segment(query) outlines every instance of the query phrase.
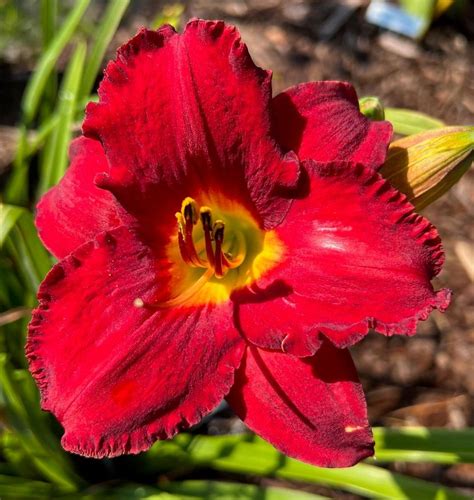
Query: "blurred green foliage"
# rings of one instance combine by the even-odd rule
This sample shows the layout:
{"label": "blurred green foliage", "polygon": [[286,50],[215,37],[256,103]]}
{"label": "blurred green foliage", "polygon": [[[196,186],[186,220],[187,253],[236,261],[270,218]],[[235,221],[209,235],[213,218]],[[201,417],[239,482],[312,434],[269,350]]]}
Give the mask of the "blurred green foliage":
{"label": "blurred green foliage", "polygon": [[18,49],[18,45],[14,41],[21,42],[32,47],[37,47],[40,40],[40,30],[37,28],[38,24],[35,20],[37,13],[37,6],[35,0],[24,0],[20,2],[16,2],[9,0],[0,0],[0,54],[5,54],[6,49]]}
{"label": "blurred green foliage", "polygon": [[[77,123],[82,120],[84,102],[96,98],[91,94],[102,64],[105,52],[129,4],[129,0],[110,0],[97,21],[84,21],[92,0],[65,2],[50,0],[17,3],[0,0],[3,36],[30,30],[24,20],[34,11],[34,19],[40,19],[38,37],[41,53],[24,95],[22,104],[21,135],[16,156],[0,210],[0,499],[66,498],[181,499],[265,499],[270,500],[323,498],[317,495],[272,486],[249,484],[251,478],[278,478],[307,484],[327,486],[373,498],[414,499],[457,499],[466,497],[449,488],[394,473],[371,462],[348,469],[330,470],[317,468],[283,456],[268,444],[252,435],[213,436],[181,434],[171,441],[156,443],[148,453],[114,459],[90,460],[68,454],[60,446],[61,428],[52,416],[41,411],[38,392],[28,371],[24,353],[25,338],[29,312],[35,305],[37,287],[53,263],[53,259],[43,247],[36,233],[31,209],[37,199],[60,179],[67,166],[67,149]],[[378,459],[384,463],[396,460],[413,461],[434,461],[439,463],[474,462],[474,456],[468,444],[474,437],[473,432],[419,429],[405,430],[375,429]],[[152,24],[166,22],[179,25],[184,7],[176,2],[162,10]],[[58,62],[67,50],[70,56],[59,85]],[[216,481],[221,473],[234,475],[239,481]],[[37,172],[30,174],[37,163]]]}

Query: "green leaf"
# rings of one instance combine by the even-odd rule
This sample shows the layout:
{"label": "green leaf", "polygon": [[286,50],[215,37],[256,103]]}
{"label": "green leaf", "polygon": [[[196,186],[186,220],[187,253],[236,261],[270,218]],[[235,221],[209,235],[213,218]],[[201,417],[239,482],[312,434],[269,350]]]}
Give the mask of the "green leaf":
{"label": "green leaf", "polygon": [[190,480],[186,481],[174,482],[164,486],[165,490],[182,497],[183,495],[189,497],[210,500],[285,500],[289,499],[294,500],[319,500],[327,498],[321,496],[308,493],[299,490],[275,487],[259,487],[250,484],[205,480]]}
{"label": "green leaf", "polygon": [[104,486],[102,485],[94,486],[81,493],[67,496],[68,500],[151,500],[196,500],[196,497],[181,496],[177,496],[148,485],[129,483],[112,486]]}
{"label": "green leaf", "polygon": [[59,114],[51,114],[47,119],[43,120],[39,128],[37,129],[33,139],[27,144],[26,149],[25,156],[29,157],[36,153],[44,144],[45,142],[58,125],[60,118]]}
{"label": "green leaf", "polygon": [[131,500],[140,499],[173,500],[283,500],[291,499],[298,500],[322,500],[326,498],[297,490],[277,487],[260,487],[250,484],[205,480],[189,480],[176,482],[166,482],[159,488],[132,483],[116,485],[102,485],[94,486],[85,491],[67,498],[87,500],[99,499],[104,500],[124,499]]}
{"label": "green leaf", "polygon": [[22,124],[19,129],[19,134],[16,153],[13,164],[13,168],[4,191],[4,200],[8,203],[22,205],[26,206],[28,202],[28,169],[29,165],[27,161],[28,141],[28,130],[26,125]]}
{"label": "green leaf", "polygon": [[46,480],[54,484],[63,491],[76,491],[81,482],[75,473],[65,453],[59,446],[59,442],[47,422],[48,416],[40,411],[37,393],[30,375],[26,370],[14,370],[6,354],[0,354],[0,387],[5,404],[5,408],[8,418],[8,423],[11,427],[32,464],[41,476]]}
{"label": "green leaf", "polygon": [[[42,35],[43,51],[46,51],[53,40],[56,33],[58,8],[58,4],[57,0],[41,0],[40,7],[40,19]],[[57,72],[55,67],[49,76],[45,85],[43,98],[41,100],[41,117],[48,117],[53,107],[57,91]]]}
{"label": "green leaf", "polygon": [[445,123],[441,121],[423,113],[407,109],[397,108],[389,108],[385,108],[385,119],[391,122],[394,128],[394,132],[403,135],[409,135],[428,130],[439,128],[445,126]]}
{"label": "green leaf", "polygon": [[474,428],[459,430],[436,428],[413,427],[407,428],[381,428],[373,428],[374,437],[376,444],[376,453],[377,461],[384,462],[400,461],[411,462],[429,462],[449,464],[454,463],[474,463]]}
{"label": "green leaf", "polygon": [[5,231],[3,231],[4,224],[2,224],[2,235],[3,239],[0,240],[3,244],[15,263],[18,271],[23,279],[24,285],[34,296],[40,283],[52,265],[49,255],[38,238],[32,215],[28,210],[16,207],[10,205],[0,204],[0,212],[2,219],[6,220],[5,227]]}
{"label": "green leaf", "polygon": [[284,456],[267,443],[257,438],[249,436],[196,436],[187,447],[196,463],[222,471],[235,473],[256,475],[301,481],[329,486],[374,498],[389,498],[395,500],[434,500],[455,500],[468,498],[452,489],[402,475],[369,464],[359,464],[351,468],[341,469],[327,469],[312,466]]}
{"label": "green leaf", "polygon": [[31,125],[38,111],[39,106],[50,77],[53,72],[58,59],[64,48],[74,35],[76,28],[91,0],[78,0],[63,23],[61,28],[53,40],[51,40],[46,51],[42,55],[32,76],[27,85],[22,101],[22,122],[18,144],[17,152],[10,177],[6,186],[4,199],[8,203],[27,206],[28,201],[28,169],[29,165],[27,161],[28,143],[27,139],[28,129]]}
{"label": "green leaf", "polygon": [[[32,156],[36,153],[43,147],[50,136],[56,129],[61,119],[61,115],[57,112],[56,112],[43,120],[38,129],[33,132],[32,137],[26,145],[24,154],[26,159]],[[86,103],[82,100],[76,104],[75,113],[83,111]],[[91,100],[92,96],[87,101]]]}
{"label": "green leaf", "polygon": [[49,76],[54,69],[56,63],[64,48],[71,39],[85,11],[89,5],[90,0],[77,0],[74,4],[73,8],[63,23],[61,28],[55,37],[50,43],[47,50],[43,54],[34,73],[26,88],[22,103],[22,108],[24,120],[27,124],[31,122],[35,115],[47,81]]}
{"label": "green leaf", "polygon": [[56,30],[58,9],[57,0],[41,0],[40,7],[40,17],[42,36],[43,47],[43,51],[47,50],[48,47],[54,38]]}
{"label": "green leaf", "polygon": [[[20,440],[15,432],[5,428],[1,435],[0,442],[2,456],[9,468],[9,471],[2,471],[1,474],[5,474],[19,476],[28,479],[33,479],[37,478],[37,473],[35,468],[21,444]],[[2,400],[2,409],[3,411],[6,403]]]}
{"label": "green leaf", "polygon": [[24,208],[0,203],[0,248],[2,248],[4,244],[7,237],[12,229],[17,223],[20,218],[28,212]]}
{"label": "green leaf", "polygon": [[0,219],[2,251],[0,258],[0,319],[0,350],[10,353],[17,366],[25,366],[24,348],[26,329],[30,316],[29,311],[36,303],[36,293],[40,283],[52,265],[50,257],[39,240],[33,222],[33,215],[27,210],[22,208],[9,205],[0,204]]}
{"label": "green leaf", "polygon": [[13,307],[25,305],[24,295],[25,297],[25,290],[21,283],[18,275],[15,271],[13,263],[11,259],[6,252],[0,252],[0,308],[3,310],[9,309]]}
{"label": "green leaf", "polygon": [[33,480],[29,480],[23,477],[19,477],[3,475],[0,475],[0,498],[5,500],[32,499],[30,500],[39,499],[50,499],[55,491],[53,485],[44,482]]}
{"label": "green leaf", "polygon": [[77,43],[76,48],[68,64],[62,85],[59,94],[59,98],[57,106],[57,112],[59,120],[49,139],[51,146],[48,150],[48,154],[42,158],[41,175],[39,185],[39,194],[42,194],[57,183],[64,174],[67,166],[67,155],[69,143],[72,135],[71,127],[73,122],[80,82],[86,54],[86,43],[81,41]]}
{"label": "green leaf", "polygon": [[107,8],[100,23],[94,31],[95,40],[93,42],[89,57],[88,58],[80,88],[78,93],[79,99],[83,99],[84,97],[88,97],[91,92],[101,65],[106,50],[129,4],[129,0],[113,0],[108,3]]}

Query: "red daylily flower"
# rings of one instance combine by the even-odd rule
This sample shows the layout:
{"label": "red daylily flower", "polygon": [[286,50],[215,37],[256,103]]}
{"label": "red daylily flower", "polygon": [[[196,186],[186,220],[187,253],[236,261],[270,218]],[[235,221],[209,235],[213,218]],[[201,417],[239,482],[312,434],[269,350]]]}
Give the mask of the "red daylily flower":
{"label": "red daylily flower", "polygon": [[374,452],[363,393],[347,347],[362,338],[370,327],[384,334],[414,334],[417,321],[425,319],[433,308],[444,309],[450,300],[448,290],[434,292],[430,280],[440,271],[443,256],[437,231],[378,173],[392,133],[388,122],[371,122],[360,114],[354,88],[342,82],[321,82],[298,85],[271,99],[271,74],[254,65],[235,28],[220,22],[192,20],[181,35],[167,25],[156,31],[142,30],[118,51],[117,58],[107,66],[99,91],[100,103],[88,105],[82,136],[72,143],[70,167],[60,184],[47,193],[38,205],[37,224],[43,242],[60,259],[39,288],[39,305],[31,320],[27,350],[31,370],[41,390],[43,408],[53,412],[65,429],[63,448],[87,456],[101,457],[140,452],[154,443],[196,423],[224,398],[249,427],[289,455],[321,466],[349,466]]}

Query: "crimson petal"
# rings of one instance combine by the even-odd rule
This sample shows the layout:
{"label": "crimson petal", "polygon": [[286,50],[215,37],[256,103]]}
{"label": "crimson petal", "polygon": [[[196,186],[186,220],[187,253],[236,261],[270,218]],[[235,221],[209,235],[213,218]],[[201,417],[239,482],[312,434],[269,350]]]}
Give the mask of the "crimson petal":
{"label": "crimson petal", "polygon": [[[237,198],[263,220],[264,227],[271,227],[280,222],[291,202],[279,196],[283,190],[297,186],[300,167],[295,154],[283,155],[271,136],[270,104],[271,100],[271,74],[254,65],[236,29],[219,21],[189,21],[183,34],[178,34],[168,25],[154,32],[144,29],[118,50],[117,59],[107,66],[99,91],[100,102],[89,104],[83,128],[85,135],[99,139],[103,143],[110,165],[110,176],[102,176],[97,182],[114,192],[128,210],[138,213],[170,213],[171,218],[184,196],[194,196],[198,193],[218,191],[229,197]],[[173,206],[164,209],[162,199],[164,192]]]}
{"label": "crimson petal", "polygon": [[138,297],[146,299],[161,293],[166,285],[157,270],[164,266],[142,243],[126,229],[121,227],[98,236],[96,240],[86,243],[53,268],[41,286],[39,293],[40,306],[35,310],[30,324],[27,351],[31,370],[41,390],[43,408],[53,412],[66,430],[62,442],[65,449],[88,456],[100,457],[139,452],[149,447],[157,438],[169,438],[180,429],[196,423],[219,403],[233,383],[234,370],[240,362],[244,345],[229,319],[229,305],[165,309],[134,307],[134,299]]}
{"label": "crimson petal", "polygon": [[275,97],[272,103],[274,134],[284,149],[295,151],[302,160],[309,159],[324,161],[345,160],[363,164],[375,170],[383,164],[392,134],[392,125],[385,121],[371,121],[360,113],[356,92],[349,83],[334,81],[322,81],[301,84],[290,88]]}
{"label": "crimson petal", "polygon": [[255,348],[248,348],[241,366],[236,374],[235,383],[227,399],[233,409],[250,428],[287,455],[323,467],[348,467],[373,454],[373,441],[367,418],[366,406],[363,391],[348,351],[335,348],[326,340],[314,357],[301,359],[279,352],[268,351]]}
{"label": "crimson petal", "polygon": [[236,322],[246,337],[260,347],[283,350],[299,356],[309,356],[317,350],[321,342],[320,333],[326,334],[338,347],[346,347],[361,339],[370,327],[383,334],[414,334],[418,320],[424,320],[434,308],[444,310],[449,303],[450,291],[445,289],[435,292],[430,281],[440,271],[444,257],[437,231],[427,220],[413,211],[413,207],[402,194],[369,168],[344,162],[312,166],[310,193],[307,198],[295,201],[286,219],[275,231],[286,247],[286,255],[282,262],[256,282],[253,287],[234,293]]}
{"label": "crimson petal", "polygon": [[81,137],[71,143],[70,151],[71,163],[60,183],[48,191],[41,199],[37,206],[36,223],[40,237],[47,248],[58,258],[63,258],[80,245],[94,238],[96,234],[120,225],[125,215],[110,192],[97,188],[93,182],[96,175],[107,170],[107,161],[101,145],[98,141]]}

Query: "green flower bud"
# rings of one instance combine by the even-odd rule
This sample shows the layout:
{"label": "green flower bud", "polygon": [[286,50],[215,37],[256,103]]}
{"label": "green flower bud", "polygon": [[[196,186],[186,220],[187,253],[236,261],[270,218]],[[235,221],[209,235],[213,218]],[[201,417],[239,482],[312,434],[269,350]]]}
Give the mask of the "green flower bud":
{"label": "green flower bud", "polygon": [[377,97],[369,96],[368,97],[364,97],[359,100],[359,105],[361,113],[367,117],[373,120],[377,121],[384,120],[385,117],[384,108],[382,103]]}
{"label": "green flower bud", "polygon": [[403,138],[392,143],[389,149],[387,159],[379,172],[398,189],[407,196],[411,203],[419,210],[427,206],[447,192],[462,176],[470,167],[474,159],[474,126],[459,126],[455,127],[448,127],[427,131]]}

